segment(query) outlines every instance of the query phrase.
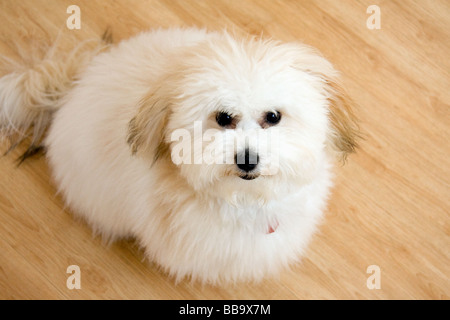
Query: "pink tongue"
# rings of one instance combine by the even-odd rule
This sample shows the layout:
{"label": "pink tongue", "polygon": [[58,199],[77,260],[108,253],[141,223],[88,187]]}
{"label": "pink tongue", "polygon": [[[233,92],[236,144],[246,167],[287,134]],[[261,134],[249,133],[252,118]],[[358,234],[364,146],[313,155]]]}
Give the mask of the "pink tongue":
{"label": "pink tongue", "polygon": [[279,224],[278,221],[275,221],[273,226],[271,225],[269,225],[269,228],[267,234],[271,234],[271,233],[275,232]]}

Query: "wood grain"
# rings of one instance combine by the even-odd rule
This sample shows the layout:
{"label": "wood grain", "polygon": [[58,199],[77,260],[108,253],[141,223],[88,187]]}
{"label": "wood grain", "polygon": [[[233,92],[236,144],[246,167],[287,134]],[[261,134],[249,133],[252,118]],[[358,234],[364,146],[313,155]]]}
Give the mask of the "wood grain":
{"label": "wood grain", "polygon": [[[5,299],[450,299],[450,227],[449,222],[450,200],[450,3],[445,0],[422,1],[418,0],[376,1],[368,0],[272,1],[266,0],[132,1],[0,0],[0,54],[17,60],[22,50],[25,54],[35,45],[52,41],[58,36],[69,44],[100,35],[109,26],[116,42],[146,29],[177,26],[199,26],[213,30],[224,29],[272,37],[285,41],[302,41],[318,48],[342,73],[343,81],[353,99],[359,103],[358,114],[365,137],[357,154],[351,156],[347,164],[336,169],[336,185],[320,232],[315,236],[302,263],[274,279],[268,279],[258,284],[242,284],[221,288],[183,282],[176,285],[153,265],[142,261],[142,253],[131,240],[107,246],[93,235],[87,225],[74,219],[56,193],[44,158],[32,159],[17,167],[15,160],[24,148],[19,148],[9,155],[0,158],[0,298]],[[366,27],[367,7],[376,3],[381,9],[381,30],[371,30]],[[81,30],[66,29],[67,6],[77,4],[81,10]],[[81,290],[68,290],[66,268],[73,264],[81,266]],[[368,265],[379,265],[381,272],[381,289],[370,290],[366,285]],[[8,143],[2,142],[0,152],[6,151]]]}

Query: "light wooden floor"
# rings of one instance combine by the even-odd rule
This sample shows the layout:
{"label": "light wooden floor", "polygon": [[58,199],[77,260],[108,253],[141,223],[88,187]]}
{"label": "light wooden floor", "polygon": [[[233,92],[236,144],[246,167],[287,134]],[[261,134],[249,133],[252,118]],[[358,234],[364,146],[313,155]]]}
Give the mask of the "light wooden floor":
{"label": "light wooden floor", "polygon": [[[27,49],[31,43],[26,39],[52,39],[58,34],[80,40],[99,35],[110,25],[117,41],[149,28],[193,25],[216,29],[226,28],[278,38],[285,41],[300,40],[316,47],[342,71],[344,82],[350,94],[360,105],[358,112],[366,138],[357,154],[350,157],[346,166],[338,168],[336,185],[324,223],[314,239],[302,264],[282,274],[279,279],[269,279],[259,284],[245,284],[222,288],[183,283],[176,285],[155,267],[142,261],[142,252],[131,242],[116,243],[106,248],[83,222],[75,221],[55,193],[45,159],[33,159],[17,168],[14,161],[22,149],[0,159],[0,298],[51,299],[186,299],[450,299],[450,221],[450,2],[446,0],[420,1],[347,0],[287,1],[252,0],[150,1],[0,0],[0,53],[16,59],[17,53],[13,39]],[[67,7],[76,3],[81,9],[81,30],[66,29]],[[367,7],[376,3],[381,10],[381,30],[371,30],[366,27]],[[68,265],[78,265],[81,269],[81,290],[69,290],[66,286]],[[381,289],[369,289],[366,284],[369,265],[378,265],[381,271]],[[0,151],[5,151],[8,144],[2,143]]]}

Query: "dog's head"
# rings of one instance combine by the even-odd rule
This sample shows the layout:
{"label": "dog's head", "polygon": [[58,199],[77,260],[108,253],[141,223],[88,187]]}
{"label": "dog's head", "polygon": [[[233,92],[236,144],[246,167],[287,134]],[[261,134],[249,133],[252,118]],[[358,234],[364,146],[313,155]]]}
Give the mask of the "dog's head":
{"label": "dog's head", "polygon": [[177,172],[197,191],[237,203],[258,200],[266,201],[284,195],[313,180],[333,154],[343,159],[355,149],[358,130],[351,109],[351,102],[337,82],[337,73],[330,63],[311,48],[301,44],[291,43],[286,44],[258,39],[236,40],[226,34],[211,38],[175,56],[166,77],[160,81],[158,86],[151,88],[147,96],[142,100],[137,115],[131,120],[129,128],[129,142],[134,153],[141,152],[151,155],[153,161],[170,161],[178,167]]}

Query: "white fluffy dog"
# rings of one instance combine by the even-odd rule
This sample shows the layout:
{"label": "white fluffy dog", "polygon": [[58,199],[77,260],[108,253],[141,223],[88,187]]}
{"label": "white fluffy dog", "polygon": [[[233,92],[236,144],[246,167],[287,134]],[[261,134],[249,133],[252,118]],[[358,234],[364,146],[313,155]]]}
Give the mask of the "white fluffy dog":
{"label": "white fluffy dog", "polygon": [[4,136],[22,137],[33,128],[31,145],[23,157],[29,156],[42,146],[46,152],[58,189],[75,215],[83,217],[96,231],[109,240],[133,236],[145,250],[145,255],[178,280],[188,277],[207,283],[259,280],[298,260],[321,218],[332,181],[331,168],[336,157],[343,158],[354,150],[357,128],[348,99],[337,82],[337,73],[330,63],[309,47],[298,43],[284,43],[256,38],[237,39],[225,32],[208,32],[196,29],[173,29],[147,32],[104,50],[87,53],[77,49],[64,59],[48,58],[31,68],[9,74],[0,79],[0,122]]}

